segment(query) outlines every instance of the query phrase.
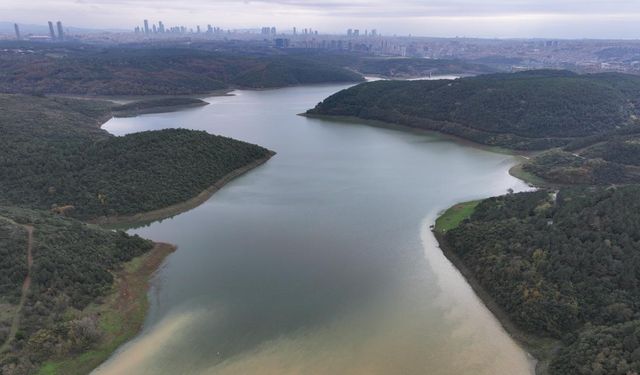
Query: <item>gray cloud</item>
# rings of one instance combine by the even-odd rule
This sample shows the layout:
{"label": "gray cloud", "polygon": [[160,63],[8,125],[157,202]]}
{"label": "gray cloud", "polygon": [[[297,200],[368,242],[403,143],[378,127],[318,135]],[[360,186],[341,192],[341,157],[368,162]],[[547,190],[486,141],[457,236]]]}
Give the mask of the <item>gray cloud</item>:
{"label": "gray cloud", "polygon": [[128,28],[140,23],[142,18],[163,19],[165,23],[190,25],[210,23],[229,28],[254,27],[262,25],[275,25],[283,29],[295,26],[310,27],[330,32],[342,31],[345,27],[376,28],[387,33],[446,36],[460,35],[509,37],[514,36],[599,37],[615,37],[628,38],[640,36],[640,27],[633,26],[640,21],[640,2],[636,0],[399,0],[328,0],[324,1],[314,0],[191,0],[185,1],[163,0],[4,0],[0,2],[0,13],[6,21],[41,22],[49,18],[59,18],[77,26],[122,27]]}

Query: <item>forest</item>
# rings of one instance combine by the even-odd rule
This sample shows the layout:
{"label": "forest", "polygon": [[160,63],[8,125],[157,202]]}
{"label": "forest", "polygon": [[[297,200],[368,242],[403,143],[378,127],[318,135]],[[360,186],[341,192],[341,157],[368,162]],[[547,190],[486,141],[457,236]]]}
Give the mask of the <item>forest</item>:
{"label": "forest", "polygon": [[208,103],[200,99],[189,97],[180,96],[176,97],[166,97],[150,99],[138,100],[119,105],[112,106],[112,112],[115,117],[133,117],[141,114],[170,112],[176,110],[207,105]]}
{"label": "forest", "polygon": [[49,98],[19,95],[0,95],[0,104],[5,110],[0,112],[0,150],[0,205],[7,205],[49,210],[59,210],[67,215],[85,220],[105,216],[131,215],[166,207],[192,198],[212,185],[228,173],[271,155],[270,151],[255,145],[200,131],[176,129],[136,133],[121,137],[115,137],[100,129],[99,125],[110,111],[109,104],[89,100]]}
{"label": "forest", "polygon": [[459,60],[436,59],[414,58],[362,58],[352,66],[358,71],[363,74],[368,75],[372,74],[392,78],[405,78],[422,77],[432,75],[463,74],[473,75],[478,74],[495,73],[497,70],[481,64]]}
{"label": "forest", "polygon": [[565,146],[580,139],[639,127],[635,119],[637,102],[640,97],[640,77],[620,74],[604,74],[580,75],[567,71],[541,70],[507,74],[503,73],[482,75],[454,80],[380,81],[361,84],[334,94],[306,113],[312,116],[345,116],[371,120],[377,120],[454,135],[483,144],[519,150],[541,150]]}
{"label": "forest", "polygon": [[20,44],[7,44],[8,47],[29,49],[33,53],[0,53],[0,93],[98,95],[103,96],[126,95],[177,95],[204,94],[233,87],[248,88],[266,88],[305,84],[337,82],[359,82],[363,80],[362,76],[352,71],[328,62],[319,62],[303,55],[299,56],[260,51],[219,50],[212,48],[199,48],[188,45],[166,45],[152,46],[130,45],[114,46],[72,45],[65,48],[24,42]]}
{"label": "forest", "polygon": [[524,170],[543,178],[547,183],[566,185],[602,185],[640,183],[640,136],[637,131],[631,134],[609,134],[605,136],[586,138],[577,142],[573,142],[562,150],[552,150],[537,155],[523,165]]}
{"label": "forest", "polygon": [[443,244],[460,258],[478,282],[521,329],[532,334],[553,337],[561,341],[560,350],[551,353],[549,374],[628,374],[640,372],[640,186],[634,185],[616,188],[565,188],[556,193],[544,190],[490,198],[479,203],[470,217],[440,237]]}
{"label": "forest", "polygon": [[[14,375],[35,373],[41,364],[50,360],[62,360],[110,345],[111,338],[137,331],[135,323],[130,327],[119,323],[117,333],[105,319],[118,319],[114,312],[102,300],[113,291],[115,276],[125,263],[149,251],[154,245],[149,241],[118,231],[106,230],[71,218],[86,220],[147,212],[189,200],[222,179],[228,173],[274,155],[271,151],[258,146],[201,131],[174,129],[141,132],[117,137],[99,128],[116,110],[200,103],[199,99],[183,98],[153,99],[122,106],[106,101],[32,95],[0,94],[0,236],[0,373]],[[28,236],[27,225],[33,227],[33,264],[29,273],[27,261]],[[23,305],[21,289],[28,272],[31,276],[31,285]],[[140,300],[140,312],[145,309]]]}
{"label": "forest", "polygon": [[[20,293],[20,287],[27,274],[26,260],[27,232],[22,225],[32,225],[34,238],[33,249],[32,282],[26,302],[20,313],[20,323],[13,339],[9,341],[8,349],[0,354],[0,372],[4,374],[22,374],[33,373],[41,362],[47,359],[80,353],[93,347],[105,333],[104,328],[97,324],[97,316],[87,315],[83,310],[92,303],[96,303],[112,289],[114,274],[124,263],[149,251],[153,245],[150,241],[118,231],[107,230],[46,212],[12,207],[0,207],[0,251],[3,255],[0,259],[0,305],[5,306],[15,306]],[[7,338],[11,316],[0,314],[0,346]]]}

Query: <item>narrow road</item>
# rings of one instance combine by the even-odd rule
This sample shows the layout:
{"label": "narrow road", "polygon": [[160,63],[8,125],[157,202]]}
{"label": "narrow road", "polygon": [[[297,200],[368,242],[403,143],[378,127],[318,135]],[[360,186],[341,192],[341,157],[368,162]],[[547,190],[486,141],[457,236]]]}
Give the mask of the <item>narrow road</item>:
{"label": "narrow road", "polygon": [[26,253],[27,257],[27,275],[22,285],[20,301],[12,322],[11,328],[6,340],[0,348],[0,352],[4,351],[8,348],[10,343],[14,339],[19,327],[21,314],[28,295],[31,283],[31,273],[33,262],[32,250],[33,246],[33,227],[29,225],[23,225],[23,228],[27,231],[28,237]]}

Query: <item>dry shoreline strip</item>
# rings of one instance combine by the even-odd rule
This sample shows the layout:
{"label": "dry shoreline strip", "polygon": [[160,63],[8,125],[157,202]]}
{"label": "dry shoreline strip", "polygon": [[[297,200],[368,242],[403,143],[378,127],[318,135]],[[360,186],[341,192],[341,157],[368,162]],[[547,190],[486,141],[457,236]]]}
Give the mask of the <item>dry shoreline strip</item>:
{"label": "dry shoreline strip", "polygon": [[226,175],[196,196],[184,202],[179,203],[163,208],[133,215],[111,216],[101,217],[88,221],[93,224],[110,226],[117,225],[132,225],[165,219],[187,211],[192,209],[207,201],[212,195],[225,185],[234,179],[263,164],[277,153],[271,151],[267,156],[235,170]]}
{"label": "dry shoreline strip", "polygon": [[[524,332],[516,326],[488,292],[483,288],[464,262],[460,259],[446,242],[444,236],[433,228],[432,232],[438,243],[441,250],[445,256],[463,276],[475,293],[496,318],[508,334],[530,355],[536,360],[535,375],[547,375],[550,355],[558,346],[558,342],[553,339],[540,337]],[[518,162],[508,170],[510,175],[523,181],[530,186],[538,188],[545,187],[557,187],[547,182],[522,170],[522,166],[531,156],[535,156],[536,152],[519,152],[502,148],[484,145],[461,137],[432,130],[420,129],[399,124],[375,120],[368,120],[350,116],[335,116],[301,113],[300,116],[328,121],[345,121],[351,123],[411,132],[421,134],[435,135],[450,140],[459,144],[472,147],[491,152],[510,155],[517,158]]]}
{"label": "dry shoreline strip", "polygon": [[[141,330],[148,311],[149,303],[147,295],[151,279],[164,262],[167,256],[177,250],[175,245],[163,243],[155,243],[154,248],[147,253],[136,258],[125,264],[122,270],[116,273],[112,293],[105,297],[105,302],[94,306],[87,309],[86,314],[99,316],[100,324],[106,331],[106,336],[98,346],[91,350],[74,357],[57,361],[46,362],[41,368],[39,374],[81,375],[89,373],[99,366],[113,354],[119,347],[135,337]],[[138,223],[158,220],[179,214],[196,207],[206,201],[217,191],[233,179],[263,164],[276,154],[272,150],[267,156],[235,170],[226,175],[211,186],[190,200],[167,207],[149,212],[130,216],[106,217],[93,220],[93,224],[122,225],[129,225]]]}
{"label": "dry shoreline strip", "polygon": [[[44,363],[39,372],[41,374],[55,374],[76,375],[87,374],[102,364],[122,345],[134,338],[141,330],[148,311],[149,303],[147,295],[151,279],[164,262],[167,257],[177,249],[175,245],[163,243],[156,243],[153,249],[125,264],[122,270],[116,273],[112,293],[107,296],[104,303],[92,307],[87,313],[100,316],[101,324],[107,331],[107,337],[95,348],[72,358]],[[234,179],[265,163],[277,153],[270,151],[266,156],[233,171],[224,176],[208,188],[189,200],[166,207],[148,212],[125,216],[103,217],[91,220],[88,223],[108,226],[131,225],[164,219],[192,209],[207,201],[215,192]]]}
{"label": "dry shoreline strip", "polygon": [[524,332],[513,323],[506,312],[499,306],[490,294],[486,291],[475,277],[473,273],[457,255],[449,245],[443,235],[434,230],[432,232],[438,243],[441,250],[445,256],[463,276],[474,292],[499,322],[508,334],[530,355],[536,360],[536,364],[535,371],[536,375],[546,375],[549,363],[550,355],[558,346],[558,342],[553,339],[540,337]]}
{"label": "dry shoreline strip", "polygon": [[83,313],[97,318],[104,332],[104,337],[96,346],[89,351],[73,357],[59,360],[50,361],[43,364],[38,374],[75,375],[83,375],[91,372],[111,356],[119,347],[135,337],[142,328],[148,311],[149,303],[147,296],[147,292],[150,286],[150,281],[167,257],[176,250],[176,246],[164,243],[155,243],[153,248],[146,253],[124,264],[121,270],[117,271],[111,293],[104,297],[104,303],[90,306]]}
{"label": "dry shoreline strip", "polygon": [[201,103],[183,104],[179,105],[157,106],[139,109],[135,109],[120,111],[112,111],[114,117],[119,118],[137,117],[137,116],[145,114],[156,114],[176,112],[188,109],[202,107],[210,104],[207,102],[203,102]]}
{"label": "dry shoreline strip", "polygon": [[522,166],[526,160],[540,153],[540,151],[520,151],[512,150],[496,146],[491,146],[473,141],[456,135],[445,133],[435,130],[423,129],[395,123],[376,120],[363,119],[355,116],[340,116],[300,113],[299,116],[325,121],[337,121],[355,124],[359,124],[381,128],[396,130],[418,134],[425,134],[435,136],[455,142],[455,143],[495,153],[509,155],[519,158],[519,163],[515,165],[509,170],[509,174],[519,179],[532,186],[540,187],[550,185],[542,179],[522,171]]}
{"label": "dry shoreline strip", "polygon": [[[148,311],[149,304],[147,293],[151,279],[164,262],[166,257],[176,250],[176,245],[161,243],[156,243],[153,249],[147,253],[125,264],[123,270],[117,273],[113,288],[113,293],[108,296],[105,303],[95,307],[104,327],[108,327],[108,337],[96,348],[79,356],[58,362],[45,363],[40,372],[42,374],[54,374],[77,375],[89,373],[105,361],[122,345],[134,338],[141,330]],[[205,202],[217,191],[233,179],[263,164],[276,154],[272,150],[267,156],[235,170],[226,175],[198,195],[187,201],[156,210],[131,216],[105,217],[93,220],[92,224],[109,225],[131,225],[139,223],[159,220],[176,215],[194,208]]]}

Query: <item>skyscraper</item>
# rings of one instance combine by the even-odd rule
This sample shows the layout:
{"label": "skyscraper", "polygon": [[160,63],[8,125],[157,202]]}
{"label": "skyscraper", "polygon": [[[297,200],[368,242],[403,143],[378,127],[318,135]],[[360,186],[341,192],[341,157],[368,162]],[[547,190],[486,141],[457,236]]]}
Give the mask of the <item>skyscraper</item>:
{"label": "skyscraper", "polygon": [[149,27],[148,20],[145,19],[144,22],[144,30],[145,34],[149,35]]}
{"label": "skyscraper", "polygon": [[58,38],[60,41],[64,40],[64,35],[63,26],[61,22],[62,21],[57,21]]}
{"label": "skyscraper", "polygon": [[53,24],[52,21],[48,21],[49,30],[51,39],[54,40],[56,39],[56,37]]}
{"label": "skyscraper", "polygon": [[165,32],[165,28],[164,25],[162,21],[159,21],[158,23],[159,27],[158,25],[158,30],[160,33],[164,33]]}
{"label": "skyscraper", "polygon": [[14,23],[14,28],[16,36],[16,38],[17,40],[21,40],[21,37],[19,27],[17,23],[15,25]]}

